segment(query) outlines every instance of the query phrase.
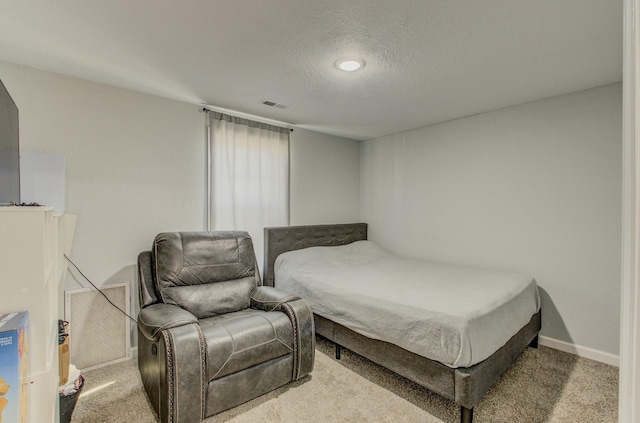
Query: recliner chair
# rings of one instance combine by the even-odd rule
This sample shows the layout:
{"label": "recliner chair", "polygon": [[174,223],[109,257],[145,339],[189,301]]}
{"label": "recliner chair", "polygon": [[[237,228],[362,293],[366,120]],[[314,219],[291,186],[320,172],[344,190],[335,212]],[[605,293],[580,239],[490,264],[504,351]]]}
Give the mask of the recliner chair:
{"label": "recliner chair", "polygon": [[138,262],[140,312],[138,316],[138,365],[146,393],[161,422],[196,422],[240,404],[309,374],[314,366],[315,340],[312,310],[302,299],[270,287],[262,286],[250,236],[245,231],[201,232],[161,233],[155,238],[152,250],[139,253]]}

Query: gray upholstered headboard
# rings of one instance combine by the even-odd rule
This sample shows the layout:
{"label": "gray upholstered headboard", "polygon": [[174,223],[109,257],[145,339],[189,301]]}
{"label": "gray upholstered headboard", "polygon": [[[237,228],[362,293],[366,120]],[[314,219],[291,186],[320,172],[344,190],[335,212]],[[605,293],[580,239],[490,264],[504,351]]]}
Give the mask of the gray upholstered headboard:
{"label": "gray upholstered headboard", "polygon": [[276,258],[284,252],[316,246],[335,246],[348,244],[360,240],[367,240],[367,223],[362,223],[348,224],[319,225],[264,228],[264,255],[263,284],[267,286],[274,286],[274,266]]}

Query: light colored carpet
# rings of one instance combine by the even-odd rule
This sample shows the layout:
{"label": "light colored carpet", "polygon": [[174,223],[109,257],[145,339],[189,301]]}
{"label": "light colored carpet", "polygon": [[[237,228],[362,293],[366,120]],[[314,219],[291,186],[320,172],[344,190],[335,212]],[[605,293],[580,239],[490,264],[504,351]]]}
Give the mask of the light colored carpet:
{"label": "light colored carpet", "polygon": [[[206,423],[230,422],[234,423],[327,422],[400,422],[448,423],[459,422],[459,409],[455,404],[344,349],[340,362],[333,359],[333,345],[320,339],[317,344],[316,364],[312,375],[213,417],[206,419]],[[618,368],[544,347],[538,349],[527,349],[475,408],[474,423],[596,422],[617,422]],[[142,388],[135,361],[133,360],[84,373],[85,385],[72,418],[72,423],[120,422],[151,423],[157,421]]]}

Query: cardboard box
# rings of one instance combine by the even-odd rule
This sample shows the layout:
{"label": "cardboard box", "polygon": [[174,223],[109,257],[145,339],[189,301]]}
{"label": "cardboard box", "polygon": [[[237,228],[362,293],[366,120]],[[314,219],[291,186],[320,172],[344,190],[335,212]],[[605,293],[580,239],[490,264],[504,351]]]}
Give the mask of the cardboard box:
{"label": "cardboard box", "polygon": [[15,422],[22,423],[27,423],[28,397],[28,312],[19,312],[18,313],[0,314],[0,422],[11,423]]}
{"label": "cardboard box", "polygon": [[68,336],[67,336],[62,344],[59,344],[59,385],[62,386],[68,382],[70,361],[69,343]]}

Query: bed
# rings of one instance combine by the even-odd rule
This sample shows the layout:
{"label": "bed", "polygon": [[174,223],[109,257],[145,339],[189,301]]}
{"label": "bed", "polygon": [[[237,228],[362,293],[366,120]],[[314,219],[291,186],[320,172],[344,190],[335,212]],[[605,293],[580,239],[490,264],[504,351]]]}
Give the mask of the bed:
{"label": "bed", "polygon": [[[380,256],[383,267],[393,268],[401,258],[390,257],[367,241],[367,225],[363,223],[352,224],[324,225],[265,228],[264,284],[296,292],[312,304],[317,334],[335,343],[338,360],[341,348],[346,348],[419,384],[453,401],[460,406],[460,420],[464,423],[473,422],[473,408],[527,346],[536,347],[541,323],[536,282],[516,274],[520,288],[512,293],[500,293],[501,283],[494,283],[498,296],[509,297],[509,301],[493,301],[490,294],[472,303],[474,308],[468,310],[464,308],[451,314],[476,318],[469,324],[458,324],[456,320],[448,327],[441,318],[439,303],[445,301],[435,296],[438,287],[433,288],[432,308],[421,320],[411,321],[419,292],[409,285],[401,290],[410,292],[409,300],[400,307],[383,307],[396,302],[394,289],[384,291],[383,272],[372,266],[371,258]],[[442,282],[456,277],[463,281],[475,275],[473,269],[442,265],[431,268]],[[463,285],[452,295],[467,305],[477,294],[471,285]],[[484,313],[489,317],[478,317],[478,311],[491,303],[499,303],[510,319],[499,318],[501,314]],[[366,290],[366,295],[377,292],[384,292],[380,297],[363,297],[358,285]],[[400,261],[402,267],[423,266],[415,261]],[[381,325],[369,324],[372,313],[380,317]],[[429,318],[436,322],[437,331],[426,329]],[[491,280],[497,273],[480,273],[480,279]],[[331,267],[315,261],[318,253],[322,260],[331,259]],[[369,303],[383,308],[370,310],[362,307]],[[424,267],[415,267],[413,274],[425,273]],[[275,271],[276,260],[280,255],[278,275]],[[351,269],[352,261],[364,266]],[[468,332],[454,332],[462,327]],[[291,251],[298,251],[294,254],[283,254]],[[338,247],[333,249],[313,247]],[[299,269],[297,276],[292,269]]]}

